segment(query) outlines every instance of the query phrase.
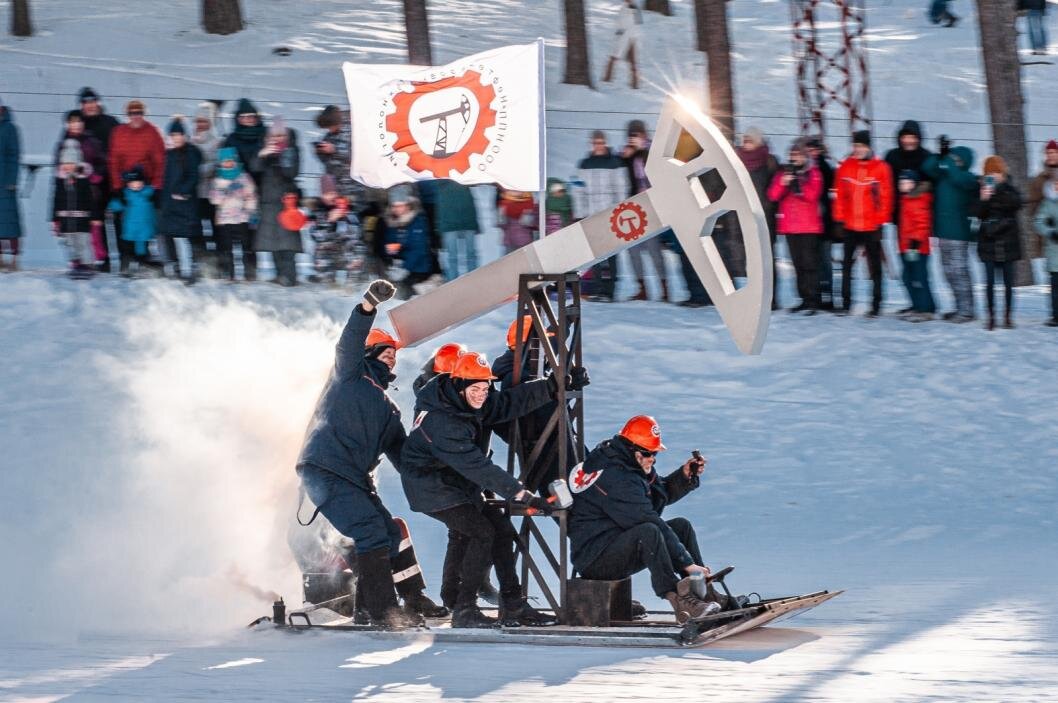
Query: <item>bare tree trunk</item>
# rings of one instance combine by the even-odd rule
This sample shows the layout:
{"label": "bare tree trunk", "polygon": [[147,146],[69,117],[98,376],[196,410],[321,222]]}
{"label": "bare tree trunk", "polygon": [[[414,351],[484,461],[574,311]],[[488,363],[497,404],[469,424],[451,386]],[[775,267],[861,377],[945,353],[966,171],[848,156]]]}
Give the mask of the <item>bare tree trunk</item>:
{"label": "bare tree trunk", "polygon": [[[704,49],[707,60],[707,77],[709,102],[708,113],[718,125],[728,139],[733,140],[735,131],[734,114],[734,89],[727,15],[727,0],[696,0],[696,9],[698,13],[696,23],[700,29],[699,42],[705,41]],[[700,31],[707,28],[707,34]]]}
{"label": "bare tree trunk", "polygon": [[433,65],[426,0],[403,0],[406,29],[409,64],[428,66]]}
{"label": "bare tree trunk", "polygon": [[[1011,182],[1025,195],[1028,183],[1028,172],[1024,118],[1024,104],[1021,86],[1021,65],[1017,50],[1017,35],[1015,27],[1015,3],[1005,0],[977,0],[981,50],[987,86],[994,147],[997,154],[1003,157],[1009,167]],[[1019,220],[1023,257],[1016,265],[1015,285],[1031,285],[1033,281],[1030,253],[1033,249],[1032,234],[1033,230],[1026,207],[1019,212]]]}
{"label": "bare tree trunk", "polygon": [[649,11],[657,12],[666,16],[671,16],[672,13],[669,0],[645,0],[644,6],[644,10]]}
{"label": "bare tree trunk", "polygon": [[10,32],[13,36],[28,37],[33,35],[33,29],[28,0],[12,0]]}
{"label": "bare tree trunk", "polygon": [[205,32],[211,34],[226,35],[236,33],[242,30],[244,26],[239,0],[202,0],[202,25]]}
{"label": "bare tree trunk", "polygon": [[707,11],[705,6],[709,0],[694,0],[696,37],[696,49],[703,52],[707,50],[708,42],[708,26],[706,22]]}
{"label": "bare tree trunk", "polygon": [[591,75],[588,39],[586,28],[586,17],[584,0],[564,0],[564,7],[566,42],[564,83],[593,87]]}

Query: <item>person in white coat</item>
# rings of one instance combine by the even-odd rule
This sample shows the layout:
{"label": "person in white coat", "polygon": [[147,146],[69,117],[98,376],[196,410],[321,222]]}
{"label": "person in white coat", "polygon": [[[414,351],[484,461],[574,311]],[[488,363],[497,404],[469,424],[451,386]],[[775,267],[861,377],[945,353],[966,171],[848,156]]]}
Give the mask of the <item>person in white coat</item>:
{"label": "person in white coat", "polygon": [[[199,172],[198,191],[198,214],[203,223],[209,222],[208,228],[204,228],[213,240],[217,226],[215,206],[210,202],[210,190],[217,166],[217,152],[224,138],[219,121],[218,109],[216,103],[207,101],[199,104],[194,114],[193,129],[189,141],[198,148],[202,156]],[[212,249],[206,250],[205,241],[202,242],[203,252],[202,261],[210,278],[220,276],[216,239]]]}
{"label": "person in white coat", "polygon": [[638,89],[638,70],[636,60],[636,52],[638,47],[640,35],[640,27],[643,23],[642,14],[635,0],[622,0],[622,5],[618,14],[614,37],[614,42],[603,78],[603,82],[610,82],[613,77],[613,73],[616,63],[622,59],[626,59],[629,63],[631,75],[630,84],[633,89]]}

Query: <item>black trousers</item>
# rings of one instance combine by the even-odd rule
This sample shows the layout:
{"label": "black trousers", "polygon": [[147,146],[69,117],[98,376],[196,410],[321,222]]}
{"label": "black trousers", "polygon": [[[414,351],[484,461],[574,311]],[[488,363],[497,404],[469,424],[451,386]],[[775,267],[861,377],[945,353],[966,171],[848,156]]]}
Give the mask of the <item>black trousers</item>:
{"label": "black trousers", "polygon": [[[995,307],[995,286],[996,270],[1000,272],[1003,278],[1005,297],[1005,309],[1009,315],[1012,311],[1014,272],[1014,262],[998,262],[984,261],[986,277],[986,293],[989,313],[994,315]],[[1053,287],[1052,289],[1052,301],[1053,299]]]}
{"label": "black trousers", "polygon": [[[470,504],[464,504],[428,515],[448,526],[450,536],[448,549],[454,552],[463,549],[460,573],[460,583],[455,603],[457,608],[473,606],[490,565],[495,567],[502,597],[504,601],[520,597],[521,588],[516,571],[515,543],[516,531],[508,516],[498,506],[486,505],[481,507]],[[452,539],[453,533],[463,538],[462,542]]]}
{"label": "black trousers", "polygon": [[240,245],[245,281],[256,281],[256,253],[252,246],[253,233],[247,223],[232,224],[217,225],[214,234],[218,263],[221,274],[226,276],[231,280],[235,280],[235,275],[233,253],[233,244]]}
{"label": "black trousers", "polygon": [[842,296],[844,309],[849,310],[851,306],[851,296],[852,270],[858,250],[862,247],[866,251],[868,262],[868,266],[873,284],[872,311],[878,314],[880,310],[883,294],[881,234],[879,230],[860,232],[845,230],[843,265],[842,270]]}
{"label": "black trousers", "polygon": [[276,271],[276,281],[285,286],[292,286],[297,284],[296,264],[294,251],[276,251],[272,253]]}
{"label": "black trousers", "polygon": [[[619,580],[629,577],[645,568],[650,571],[652,586],[657,596],[664,598],[666,594],[676,591],[676,583],[683,575],[678,576],[660,528],[655,523],[642,523],[626,531],[610,543],[600,556],[580,573],[584,578],[599,580]],[[676,518],[667,522],[696,563],[702,566],[702,558],[693,526],[685,518]]]}
{"label": "black trousers", "polygon": [[681,247],[678,253],[680,257],[681,269],[689,294],[689,298],[687,302],[705,305],[712,305],[711,299],[691,263],[689,258]]}
{"label": "black trousers", "polygon": [[818,271],[819,261],[819,235],[813,234],[790,234],[785,237],[795,269],[798,293],[803,305],[816,310],[821,306]]}
{"label": "black trousers", "polygon": [[1052,319],[1058,322],[1058,272],[1050,272],[1051,294],[1051,305]]}

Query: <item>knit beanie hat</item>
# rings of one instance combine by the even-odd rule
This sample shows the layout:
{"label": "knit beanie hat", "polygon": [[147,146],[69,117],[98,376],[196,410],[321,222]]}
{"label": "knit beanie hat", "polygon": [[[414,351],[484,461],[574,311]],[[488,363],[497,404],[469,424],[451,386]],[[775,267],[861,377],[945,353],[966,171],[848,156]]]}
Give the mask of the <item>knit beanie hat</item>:
{"label": "knit beanie hat", "polygon": [[238,151],[236,147],[221,147],[217,153],[217,162],[222,163],[229,160],[239,163]]}
{"label": "knit beanie hat", "polygon": [[388,201],[390,205],[405,203],[410,203],[414,198],[414,193],[412,187],[406,184],[401,184],[392,187],[389,191],[388,196]]}
{"label": "knit beanie hat", "polygon": [[752,126],[743,131],[743,141],[748,140],[759,146],[765,145],[765,137],[763,132],[759,127]]}
{"label": "knit beanie hat", "polygon": [[995,155],[991,155],[985,159],[983,166],[983,175],[1006,174],[1007,172],[1007,165],[1005,161],[1001,156]]}
{"label": "knit beanie hat", "polygon": [[194,119],[197,120],[201,119],[210,121],[212,123],[216,115],[216,107],[214,103],[208,102],[203,102],[198,105],[194,115]]}
{"label": "knit beanie hat", "polygon": [[236,115],[249,114],[259,114],[257,109],[253,103],[247,98],[243,98],[239,100],[236,110]]}
{"label": "knit beanie hat", "polygon": [[122,173],[122,181],[127,184],[134,181],[146,181],[144,170],[140,165],[137,165],[132,168]]}
{"label": "knit beanie hat", "polygon": [[316,125],[323,129],[327,129],[340,124],[342,119],[341,111],[339,107],[335,105],[327,105],[316,118]]}
{"label": "knit beanie hat", "polygon": [[1052,139],[1047,142],[1045,146],[1045,151],[1058,150],[1058,140]]}
{"label": "knit beanie hat", "polygon": [[917,170],[911,169],[902,169],[899,174],[898,180],[910,180],[916,183],[918,183],[920,179],[920,176]]}
{"label": "knit beanie hat", "polygon": [[76,119],[82,121],[84,120],[83,113],[78,109],[67,111],[64,117],[64,121],[68,122],[73,119]]}
{"label": "knit beanie hat", "polygon": [[146,114],[145,104],[141,101],[137,99],[134,99],[129,101],[126,105],[125,109],[125,113],[128,114],[133,111],[138,111],[142,112]]}
{"label": "knit beanie hat", "polygon": [[177,134],[186,135],[186,129],[183,123],[182,116],[176,114],[171,121],[167,129],[167,134]]}
{"label": "knit beanie hat", "polygon": [[854,145],[859,144],[871,147],[871,136],[869,130],[856,130],[852,136],[852,142]]}
{"label": "knit beanie hat", "polygon": [[627,135],[630,137],[637,134],[644,135],[646,134],[646,128],[645,124],[642,120],[636,119],[628,122],[627,127]]}
{"label": "knit beanie hat", "polygon": [[267,132],[269,136],[276,136],[285,137],[287,134],[287,129],[284,118],[280,115],[276,115],[273,120],[272,123],[268,128]]}
{"label": "knit beanie hat", "polygon": [[59,164],[80,164],[83,160],[83,152],[77,140],[73,139],[65,139],[62,145],[59,156]]}
{"label": "knit beanie hat", "polygon": [[91,88],[86,86],[81,89],[78,96],[80,102],[91,101],[99,101],[99,95]]}

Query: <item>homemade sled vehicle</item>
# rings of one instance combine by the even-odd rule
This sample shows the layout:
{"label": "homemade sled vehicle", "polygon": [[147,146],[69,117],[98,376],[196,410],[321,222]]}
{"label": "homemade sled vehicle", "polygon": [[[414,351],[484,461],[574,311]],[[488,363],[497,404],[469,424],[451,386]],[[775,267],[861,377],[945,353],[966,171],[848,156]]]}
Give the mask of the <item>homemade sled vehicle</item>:
{"label": "homemade sled vehicle", "polygon": [[[515,383],[549,372],[565,375],[569,367],[582,365],[582,302],[579,272],[646,239],[671,231],[682,246],[739,349],[746,354],[760,353],[768,327],[773,284],[770,242],[764,212],[745,166],[712,122],[692,104],[673,96],[663,106],[645,169],[653,187],[605,211],[595,214],[393,309],[389,315],[402,346],[415,346],[510,302],[517,301],[516,368]],[[561,624],[545,628],[451,629],[446,621],[426,622],[426,635],[438,642],[506,643],[616,647],[675,647],[700,646],[804,612],[842,593],[823,591],[791,597],[771,598],[733,596],[726,582],[734,567],[715,572],[704,585],[724,607],[719,613],[679,626],[670,612],[648,612],[642,620],[633,618],[631,581],[595,581],[571,577],[567,549],[566,481],[584,457],[584,391],[567,391],[560,385],[556,408],[541,428],[539,418],[524,418],[511,426],[507,468],[532,490],[556,495],[558,508],[544,529],[558,535],[549,542],[534,516],[501,501],[521,522],[517,540],[524,590],[533,582]],[[424,635],[423,628],[390,632],[357,623],[348,615],[350,598],[347,585],[314,604],[288,612],[282,601],[275,604],[273,617],[259,619],[291,631],[320,630],[370,633],[378,638],[417,638]],[[747,279],[737,288],[710,236],[718,219],[729,212],[737,216],[746,252]],[[557,474],[561,486],[549,485]]]}

